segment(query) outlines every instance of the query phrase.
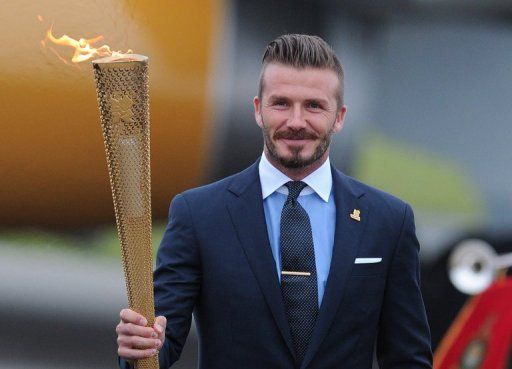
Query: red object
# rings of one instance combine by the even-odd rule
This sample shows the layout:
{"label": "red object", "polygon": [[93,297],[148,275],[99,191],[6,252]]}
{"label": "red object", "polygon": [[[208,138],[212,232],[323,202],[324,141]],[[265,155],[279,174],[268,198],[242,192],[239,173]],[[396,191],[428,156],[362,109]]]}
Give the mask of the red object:
{"label": "red object", "polygon": [[496,282],[481,294],[474,297],[465,305],[443,339],[434,357],[434,369],[507,369],[507,364],[511,360],[512,350],[512,278],[509,277]]}

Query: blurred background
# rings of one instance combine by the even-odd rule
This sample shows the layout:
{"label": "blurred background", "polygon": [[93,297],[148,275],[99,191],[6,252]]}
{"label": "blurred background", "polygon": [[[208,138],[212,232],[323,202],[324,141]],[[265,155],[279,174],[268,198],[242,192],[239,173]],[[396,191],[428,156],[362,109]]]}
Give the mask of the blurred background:
{"label": "blurred background", "polygon": [[[115,327],[120,309],[127,305],[113,209],[91,65],[63,63],[73,53],[68,49],[40,45],[46,31],[53,23],[53,34],[90,38],[104,34],[104,42],[117,50],[130,49],[150,57],[153,237],[156,250],[165,225],[169,202],[177,193],[236,172],[255,161],[262,151],[261,133],[254,122],[251,99],[255,95],[263,49],[267,43],[282,33],[307,33],[320,35],[334,47],[346,69],[345,95],[348,111],[344,131],[334,139],[331,160],[348,174],[394,194],[411,203],[415,211],[423,271],[422,284],[435,348],[467,298],[448,282],[447,257],[454,246],[462,240],[477,237],[488,241],[500,254],[512,250],[512,124],[512,2],[503,0],[362,0],[282,1],[203,0],[187,1],[80,0],[0,1],[0,125],[0,181],[0,368],[116,368]],[[195,368],[197,347],[193,328],[179,368]]]}

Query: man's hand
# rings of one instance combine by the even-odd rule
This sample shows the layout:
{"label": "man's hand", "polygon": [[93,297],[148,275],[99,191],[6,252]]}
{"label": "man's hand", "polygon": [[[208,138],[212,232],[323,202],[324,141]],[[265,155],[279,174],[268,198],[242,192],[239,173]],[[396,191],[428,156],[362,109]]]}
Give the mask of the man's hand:
{"label": "man's hand", "polygon": [[163,316],[156,317],[154,327],[147,327],[147,319],[141,315],[129,309],[123,309],[120,313],[120,323],[116,326],[118,349],[118,355],[123,358],[129,360],[134,360],[151,357],[157,354],[159,349],[163,346],[165,339],[166,318]]}

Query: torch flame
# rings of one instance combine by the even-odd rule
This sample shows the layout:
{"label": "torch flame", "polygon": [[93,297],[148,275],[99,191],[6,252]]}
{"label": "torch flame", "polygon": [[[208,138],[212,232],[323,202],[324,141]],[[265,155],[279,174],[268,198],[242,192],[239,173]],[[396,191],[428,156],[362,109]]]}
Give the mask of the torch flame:
{"label": "torch flame", "polygon": [[[66,35],[56,38],[52,32],[52,26],[46,32],[45,38],[41,42],[42,46],[46,46],[46,42],[49,41],[57,45],[68,46],[74,49],[74,53],[71,59],[72,63],[78,63],[83,62],[95,57],[100,57],[113,56],[122,59],[124,54],[120,51],[112,51],[108,45],[103,45],[97,48],[93,47],[94,44],[103,39],[102,35],[89,39],[79,38],[81,39],[76,40]],[[127,50],[128,54],[132,53],[132,50]],[[56,53],[61,60],[63,59]]]}

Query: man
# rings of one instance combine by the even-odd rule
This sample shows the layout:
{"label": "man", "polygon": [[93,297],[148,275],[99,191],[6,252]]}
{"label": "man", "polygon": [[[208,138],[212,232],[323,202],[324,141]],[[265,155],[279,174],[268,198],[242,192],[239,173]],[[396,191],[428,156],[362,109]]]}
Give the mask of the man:
{"label": "man", "polygon": [[154,327],[147,327],[145,318],[128,309],[121,311],[121,321],[117,328],[120,357],[130,360],[159,354],[160,368],[167,368],[178,359],[190,327],[192,312],[195,316],[200,348],[199,368],[208,369],[286,369],[371,368],[375,344],[380,368],[431,368],[430,334],[419,286],[418,242],[415,235],[413,215],[409,206],[402,201],[344,175],[329,164],[330,137],[342,129],[346,111],[343,101],[343,68],[332,50],[320,37],[304,35],[284,35],[269,43],[264,55],[258,96],[254,98],[255,118],[264,136],[264,152],[260,160],[242,172],[215,183],[180,194],[172,201],[168,225],[158,253],[154,284],[157,318]]}

